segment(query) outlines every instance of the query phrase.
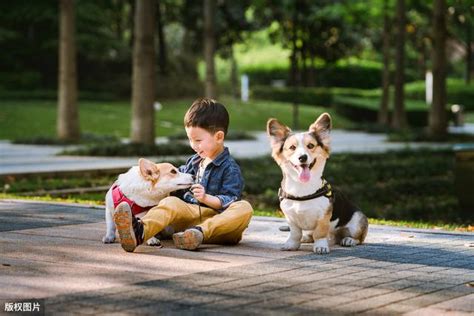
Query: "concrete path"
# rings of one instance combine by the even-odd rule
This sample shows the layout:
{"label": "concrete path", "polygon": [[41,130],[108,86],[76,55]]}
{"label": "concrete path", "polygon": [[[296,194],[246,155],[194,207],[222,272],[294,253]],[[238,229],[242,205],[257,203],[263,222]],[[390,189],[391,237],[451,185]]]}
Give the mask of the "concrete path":
{"label": "concrete path", "polygon": [[378,315],[474,315],[474,247],[474,234],[397,228],[371,225],[366,244],[353,248],[334,247],[329,255],[316,255],[311,252],[311,245],[305,244],[299,252],[284,252],[277,250],[288,234],[277,229],[285,222],[281,219],[254,217],[239,246],[206,245],[196,252],[178,250],[167,240],[163,249],[140,246],[135,253],[125,253],[118,244],[104,245],[100,241],[105,229],[102,209],[72,205],[2,200],[0,206],[0,314],[10,315],[5,310],[23,303],[38,304],[48,315],[69,314],[103,315],[132,314],[149,315],[166,314],[227,315],[307,315],[356,313]]}
{"label": "concrete path", "polygon": [[[63,156],[54,156],[65,148],[64,146],[53,146],[19,145],[11,144],[7,141],[0,141],[0,175],[24,173],[60,171],[89,170],[104,169],[127,168],[137,163],[137,157],[129,158],[91,157]],[[332,133],[332,149],[334,153],[349,152],[384,152],[390,150],[427,147],[438,148],[451,146],[444,144],[422,143],[390,143],[386,141],[387,136],[383,134],[370,134],[362,132],[335,130]],[[270,148],[267,135],[263,132],[255,134],[256,140],[236,141],[226,141],[226,146],[228,146],[233,156],[237,158],[249,158],[270,154]],[[149,157],[156,161],[168,161],[170,157]],[[157,139],[158,144],[164,139]]]}

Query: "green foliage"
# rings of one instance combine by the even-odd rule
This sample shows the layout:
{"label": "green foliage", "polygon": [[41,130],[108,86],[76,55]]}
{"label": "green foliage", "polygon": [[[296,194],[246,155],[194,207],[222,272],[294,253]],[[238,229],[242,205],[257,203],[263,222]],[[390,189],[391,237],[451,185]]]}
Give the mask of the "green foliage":
{"label": "green foliage", "polygon": [[[315,70],[315,86],[320,87],[346,87],[366,89],[376,88],[380,86],[382,69],[381,66],[372,65],[368,66],[351,65],[324,66],[317,66]],[[269,85],[276,80],[282,80],[289,83],[289,67],[284,64],[271,65],[265,64],[261,66],[259,65],[243,67],[240,72],[249,75],[250,84],[265,85]]]}
{"label": "green foliage", "polygon": [[296,89],[289,87],[281,87],[259,86],[252,86],[252,96],[257,99],[276,100],[283,102],[304,104],[322,106],[328,107],[332,102],[333,96],[330,89],[324,88],[300,88]]}
{"label": "green foliage", "polygon": [[[29,138],[18,138],[12,141],[12,143],[19,144],[25,144],[48,145],[64,145],[71,144],[71,142],[67,140],[61,140],[61,139],[44,136],[36,136]],[[78,141],[73,142],[72,144],[103,144],[116,143],[120,142],[120,138],[110,135],[98,135],[87,133],[83,133]]]}
{"label": "green foliage", "polygon": [[[380,99],[376,98],[346,97],[339,96],[334,98],[333,103],[333,107],[338,114],[358,122],[370,122],[374,123],[377,121],[378,109],[380,105]],[[427,125],[428,115],[428,107],[425,102],[414,100],[405,100],[405,108],[408,122],[410,126],[421,127]]]}
{"label": "green foliage", "polygon": [[194,154],[194,151],[187,145],[178,143],[168,144],[149,145],[141,144],[135,144],[107,143],[109,144],[91,145],[86,147],[63,151],[60,155],[89,156],[138,156],[136,157],[145,156],[165,156],[188,155]]}
{"label": "green foliage", "polygon": [[[466,111],[474,111],[474,83],[466,84],[463,80],[457,79],[447,79],[447,100],[448,104],[460,104],[464,106]],[[421,100],[425,100],[425,85],[424,81],[418,81],[405,85],[405,93],[406,97],[410,99]]]}

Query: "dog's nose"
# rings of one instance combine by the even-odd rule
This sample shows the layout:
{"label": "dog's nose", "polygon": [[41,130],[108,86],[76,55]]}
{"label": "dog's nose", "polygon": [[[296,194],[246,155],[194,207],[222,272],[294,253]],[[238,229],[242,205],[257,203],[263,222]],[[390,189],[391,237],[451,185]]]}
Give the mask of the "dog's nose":
{"label": "dog's nose", "polygon": [[302,155],[298,158],[301,163],[303,163],[307,161],[308,156],[305,154],[303,155]]}

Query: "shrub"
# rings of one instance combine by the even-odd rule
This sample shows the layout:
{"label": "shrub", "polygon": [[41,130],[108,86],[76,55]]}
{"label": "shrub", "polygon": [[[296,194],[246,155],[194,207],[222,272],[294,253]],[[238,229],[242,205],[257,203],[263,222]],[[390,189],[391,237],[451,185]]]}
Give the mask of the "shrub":
{"label": "shrub", "polygon": [[[345,65],[327,66],[317,66],[315,72],[315,87],[346,87],[366,89],[378,88],[381,84],[381,77],[382,69],[380,65],[362,65],[362,66],[350,64]],[[274,80],[284,80],[287,84],[289,81],[289,69],[287,65],[272,65],[271,67],[259,66],[242,67],[241,73],[248,74],[251,85],[271,85]],[[408,71],[405,77],[407,82],[415,80],[415,76]]]}
{"label": "shrub", "polygon": [[187,145],[177,143],[171,144],[146,145],[142,144],[138,144],[130,143],[132,144],[111,143],[113,144],[92,145],[82,148],[64,151],[59,155],[98,156],[166,156],[189,155],[194,154],[194,151]]}
{"label": "shrub", "polygon": [[275,101],[292,103],[295,102],[302,104],[324,106],[331,106],[334,102],[334,98],[338,96],[349,96],[371,98],[380,96],[380,90],[376,89],[367,90],[363,89],[332,87],[334,88],[318,88],[300,87],[297,89],[290,87],[255,86],[254,86],[252,89],[252,96],[257,99],[271,100]]}
{"label": "shrub", "polygon": [[[334,100],[333,105],[337,113],[343,116],[350,118],[355,121],[375,123],[377,120],[378,111],[380,104],[380,99],[378,98],[343,97],[335,97]],[[427,106],[423,101],[407,100],[405,102],[406,107],[407,121],[410,126],[420,127],[428,125],[428,111]]]}
{"label": "shrub", "polygon": [[[447,101],[449,105],[454,104],[460,104],[464,106],[465,110],[474,111],[474,84],[465,84],[463,80],[455,79],[447,79]],[[425,101],[425,81],[418,81],[416,82],[410,83],[405,86],[405,94],[406,98],[411,99],[420,100]]]}

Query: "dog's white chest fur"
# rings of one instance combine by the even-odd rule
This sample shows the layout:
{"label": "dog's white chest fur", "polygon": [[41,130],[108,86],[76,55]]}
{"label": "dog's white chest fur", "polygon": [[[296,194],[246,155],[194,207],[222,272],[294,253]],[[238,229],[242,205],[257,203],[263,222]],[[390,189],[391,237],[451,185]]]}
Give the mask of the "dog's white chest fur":
{"label": "dog's white chest fur", "polygon": [[322,219],[325,215],[327,211],[330,206],[330,201],[325,197],[319,197],[319,198],[306,201],[297,201],[293,200],[285,199],[281,201],[280,206],[286,217],[289,223],[291,223],[299,227],[304,230],[314,230],[316,227],[317,221]]}

